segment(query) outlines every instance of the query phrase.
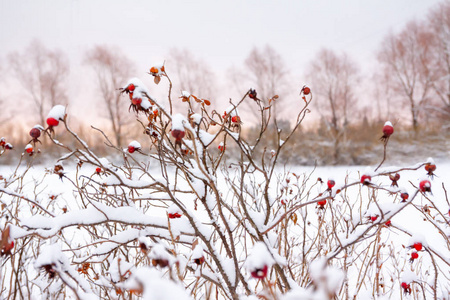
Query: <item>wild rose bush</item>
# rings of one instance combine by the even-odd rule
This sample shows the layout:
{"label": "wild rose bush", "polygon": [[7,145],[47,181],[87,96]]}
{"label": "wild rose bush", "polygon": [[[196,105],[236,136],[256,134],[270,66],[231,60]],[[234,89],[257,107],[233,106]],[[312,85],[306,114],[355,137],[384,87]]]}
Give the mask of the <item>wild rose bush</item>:
{"label": "wild rose bush", "polygon": [[[432,158],[412,166],[383,167],[389,140],[395,136],[392,124],[388,121],[383,128],[384,157],[376,168],[369,167],[357,177],[345,173],[333,178],[317,178],[314,172],[290,172],[278,159],[308,113],[313,96],[309,87],[302,88],[299,99],[292,99],[292,106],[299,109],[292,131],[277,130],[277,148],[268,150],[263,143],[269,124],[277,125],[272,113],[278,98],[275,94],[265,107],[252,88],[236,103],[231,102],[225,112],[217,112],[210,101],[183,91],[179,98],[173,99],[170,79],[161,64],[150,69],[156,84],[167,79],[169,83],[168,101],[157,101],[139,79],[131,79],[120,91],[130,103],[129,113],[135,113],[144,133],[141,141],[130,141],[129,145],[115,146],[102,130],[94,128],[112,151],[110,158],[100,157],[70,128],[70,112],[57,105],[49,113],[46,129],[37,125],[30,130],[31,139],[15,169],[1,175],[0,195],[1,205],[1,295],[7,298],[32,298],[42,294],[42,298],[111,299],[318,299],[422,298],[447,299],[450,291],[449,203],[444,183],[434,173],[437,168]],[[250,101],[260,113],[259,134],[256,140],[245,140],[241,134],[243,115],[238,111],[244,101]],[[43,171],[33,164],[44,137],[66,153]],[[71,135],[78,148],[59,143],[56,136],[63,131]],[[12,145],[1,139],[0,155],[11,155]],[[426,238],[414,231],[418,223],[428,231]],[[184,107],[184,113],[173,113],[173,105]],[[419,181],[403,179],[422,177]]]}

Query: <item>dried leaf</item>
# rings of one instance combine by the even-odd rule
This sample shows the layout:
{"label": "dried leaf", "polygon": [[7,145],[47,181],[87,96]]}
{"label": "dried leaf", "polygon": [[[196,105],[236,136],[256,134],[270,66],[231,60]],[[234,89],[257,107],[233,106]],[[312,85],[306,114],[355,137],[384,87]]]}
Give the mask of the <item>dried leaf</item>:
{"label": "dried leaf", "polygon": [[206,104],[208,106],[212,103],[208,100],[206,99],[203,100],[204,104]]}
{"label": "dried leaf", "polygon": [[0,243],[0,254],[1,256],[5,255],[9,255],[14,246],[14,242],[11,242],[10,239],[10,226],[8,225],[2,232],[2,237]]}
{"label": "dried leaf", "polygon": [[161,80],[160,76],[155,76],[154,79],[155,84],[159,84],[160,80]]}
{"label": "dried leaf", "polygon": [[142,288],[137,288],[139,289],[130,289],[129,292],[130,294],[134,294],[138,296],[142,294],[143,290]]}
{"label": "dried leaf", "polygon": [[199,242],[198,243],[198,239],[197,239],[192,243],[192,247],[191,248],[193,249],[197,246]]}
{"label": "dried leaf", "polygon": [[10,228],[11,227],[7,226],[6,227],[2,232],[2,237],[0,242],[2,247],[3,247],[4,244],[8,242],[9,237],[10,233]]}
{"label": "dried leaf", "polygon": [[298,218],[296,214],[295,213],[291,215],[291,219],[294,223],[295,226],[297,224]]}
{"label": "dried leaf", "polygon": [[115,290],[117,295],[123,295],[123,293],[122,289],[118,288],[116,288],[116,290]]}

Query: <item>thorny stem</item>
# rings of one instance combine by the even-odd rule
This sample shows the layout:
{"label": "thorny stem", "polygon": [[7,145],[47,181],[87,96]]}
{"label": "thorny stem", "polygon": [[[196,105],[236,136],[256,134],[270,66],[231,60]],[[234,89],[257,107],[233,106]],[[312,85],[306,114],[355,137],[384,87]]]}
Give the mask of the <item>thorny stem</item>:
{"label": "thorny stem", "polygon": [[385,142],[384,143],[383,159],[382,160],[378,166],[375,170],[375,172],[379,169],[384,162],[386,158],[387,146],[389,139],[390,138],[386,138]]}
{"label": "thorny stem", "polygon": [[173,87],[172,82],[167,74],[165,74],[165,75],[169,82],[169,87],[168,96],[169,106],[170,110],[169,111],[171,116],[172,114],[172,101],[171,97],[172,85]]}

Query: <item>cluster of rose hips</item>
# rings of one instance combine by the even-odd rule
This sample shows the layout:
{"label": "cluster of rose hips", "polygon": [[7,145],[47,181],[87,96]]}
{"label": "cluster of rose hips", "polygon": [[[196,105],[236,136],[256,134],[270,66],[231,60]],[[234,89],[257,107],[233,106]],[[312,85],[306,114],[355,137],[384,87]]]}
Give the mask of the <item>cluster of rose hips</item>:
{"label": "cluster of rose hips", "polygon": [[258,99],[257,97],[257,93],[255,89],[250,89],[248,93],[249,98],[250,98],[256,101]]}
{"label": "cluster of rose hips", "polygon": [[409,283],[403,282],[401,284],[401,288],[402,288],[404,293],[406,294],[410,294],[411,292],[411,288]]}
{"label": "cluster of rose hips", "polygon": [[125,88],[121,88],[121,93],[125,93],[129,95],[129,100],[130,98],[131,103],[128,110],[129,111],[132,109],[136,114],[140,111],[144,111],[147,115],[148,114],[152,115],[152,111],[150,109],[149,111],[150,105],[154,105],[154,103],[150,98],[148,104],[147,101],[145,105],[143,105],[143,99],[142,97],[143,95],[141,91],[137,91],[136,89],[138,86],[133,83],[129,83]]}
{"label": "cluster of rose hips", "polygon": [[[29,141],[25,148],[25,152],[32,156],[35,152],[36,143],[41,143],[39,139],[40,135],[41,137],[41,132],[45,130],[44,129],[41,125],[36,125],[30,130],[29,134],[32,139]],[[55,126],[59,125],[59,121],[58,121],[53,118],[48,118],[47,121],[48,124],[52,124]],[[54,126],[49,125],[49,128]],[[30,144],[33,143],[33,145]]]}
{"label": "cluster of rose hips", "polygon": [[[222,117],[225,123],[230,124],[230,125],[233,130],[234,131],[238,131],[242,123],[241,120],[241,118],[237,115],[230,116],[232,115],[226,111],[225,111]],[[236,114],[236,111],[235,112]]]}
{"label": "cluster of rose hips", "polygon": [[433,160],[432,159],[428,159],[430,160],[426,163],[425,167],[425,171],[426,170],[428,175],[429,175],[432,179],[435,174],[433,173],[436,169],[436,166]]}
{"label": "cluster of rose hips", "polygon": [[6,142],[6,140],[3,136],[1,139],[0,137],[0,147],[4,150],[12,150],[13,148],[12,144]]}
{"label": "cluster of rose hips", "polygon": [[[327,184],[327,190],[325,191],[329,191],[331,193],[332,188],[335,186],[335,181],[332,179],[328,179]],[[317,208],[322,209],[324,209],[327,202],[326,198],[317,202]],[[321,179],[320,180],[322,183]]]}
{"label": "cluster of rose hips", "polygon": [[[383,130],[383,136],[380,138],[386,143],[391,135],[393,134],[394,130],[393,125],[389,121],[384,124]],[[434,171],[436,170],[436,166],[430,157],[425,165],[425,169],[430,177],[434,177]],[[426,179],[420,181],[419,185],[419,189],[422,193],[431,192],[431,182]],[[396,173],[397,174],[390,174],[389,177],[392,182],[390,186],[398,187],[398,183],[397,183],[400,178],[400,174]],[[361,177],[360,182],[365,185],[371,185],[371,176],[364,173]],[[402,202],[406,202],[409,197],[408,192],[402,192],[401,194]]]}
{"label": "cluster of rose hips", "polygon": [[122,90],[121,93],[125,93],[129,95],[129,98],[131,102],[131,105],[130,105],[128,110],[130,111],[133,107],[133,111],[134,111],[137,113],[141,107],[142,99],[141,97],[134,97],[134,92],[136,88],[136,86],[132,83],[130,83],[127,87]]}
{"label": "cluster of rose hips", "polygon": [[225,146],[223,142],[221,142],[218,147],[219,151],[221,152],[225,151]]}
{"label": "cluster of rose hips", "polygon": [[[25,152],[32,156],[35,152],[36,143],[40,143],[42,142],[38,139],[40,138],[43,131],[48,131],[53,133],[54,129],[53,128],[59,125],[59,120],[56,119],[52,117],[47,117],[46,122],[48,126],[45,130],[41,125],[37,125],[32,128],[29,133],[31,139],[28,143],[25,148]],[[33,143],[33,145],[30,144]]]}
{"label": "cluster of rose hips", "polygon": [[[383,135],[380,139],[386,144],[389,138],[394,132],[394,128],[390,122],[386,122],[383,128]],[[415,249],[411,254],[409,259],[410,263],[412,263],[419,258],[418,252],[423,250],[423,246],[421,242],[416,242],[408,248]],[[431,182],[427,179],[422,179],[419,184],[419,189],[422,193],[431,192]],[[436,170],[436,166],[433,160],[429,159],[425,166],[425,169],[430,177],[434,176],[434,171]],[[391,186],[398,186],[397,182],[400,178],[400,176],[397,172],[395,175],[391,174],[390,173],[389,177],[392,182]],[[411,293],[411,288],[410,283],[402,282],[401,287],[406,295]],[[409,196],[406,191],[402,191],[400,195],[402,202],[406,202],[408,200]],[[361,183],[366,184],[371,180],[370,176],[364,176],[364,174],[361,178]],[[386,227],[392,225],[390,220],[385,223]],[[372,221],[376,220],[377,216],[371,216]]]}
{"label": "cluster of rose hips", "polygon": [[165,69],[164,65],[160,67],[155,67],[155,66],[150,68],[150,70],[149,74],[153,76],[154,76],[154,80],[155,84],[159,84],[162,75],[165,75]]}
{"label": "cluster of rose hips", "polygon": [[234,131],[238,130],[240,128],[241,124],[241,118],[238,116],[236,115],[231,118],[231,126]]}
{"label": "cluster of rose hips", "polygon": [[[413,245],[409,246],[409,248],[414,249],[410,257],[410,263],[413,263],[419,256],[418,252],[423,250],[423,244],[420,242],[415,242]],[[410,294],[411,292],[411,288],[410,283],[404,282],[401,283],[401,288],[402,288],[404,293],[406,294]]]}
{"label": "cluster of rose hips", "polygon": [[168,218],[170,219],[174,219],[181,218],[182,215],[178,212],[173,212],[175,213],[168,213]]}

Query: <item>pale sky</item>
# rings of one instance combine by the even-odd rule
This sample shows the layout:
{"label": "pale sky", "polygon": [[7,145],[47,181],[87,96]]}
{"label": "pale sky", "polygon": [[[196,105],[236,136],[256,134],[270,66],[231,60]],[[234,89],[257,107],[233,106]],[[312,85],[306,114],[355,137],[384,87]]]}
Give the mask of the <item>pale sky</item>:
{"label": "pale sky", "polygon": [[223,76],[230,67],[242,64],[252,47],[269,44],[279,52],[286,62],[289,70],[299,81],[306,65],[323,46],[339,51],[346,51],[367,71],[376,66],[375,54],[383,37],[391,31],[399,31],[410,19],[425,17],[430,7],[441,1],[433,0],[296,0],[284,1],[250,0],[154,1],[134,0],[130,1],[110,0],[93,1],[83,0],[0,0],[0,63],[4,63],[7,53],[16,50],[22,51],[35,37],[40,40],[49,48],[59,48],[68,54],[74,71],[80,63],[84,52],[95,44],[109,44],[118,46],[137,63],[143,74],[156,61],[161,61],[172,47],[188,48],[198,57],[204,59],[216,73]]}
{"label": "pale sky", "polygon": [[383,36],[391,30],[399,30],[408,20],[425,15],[429,8],[440,1],[432,0],[328,0],[268,1],[264,0],[192,1],[152,1],[136,0],[130,1],[108,0],[96,1],[76,0],[0,0],[0,57],[13,50],[21,50],[34,38],[38,38],[49,47],[57,47],[68,53],[73,62],[88,48],[97,43],[118,45],[139,64],[150,65],[153,60],[163,58],[171,47],[188,48],[219,71],[242,62],[252,47],[270,44],[283,56],[293,69],[300,68],[312,58],[318,49],[324,46],[347,51],[361,62],[371,59]]}

